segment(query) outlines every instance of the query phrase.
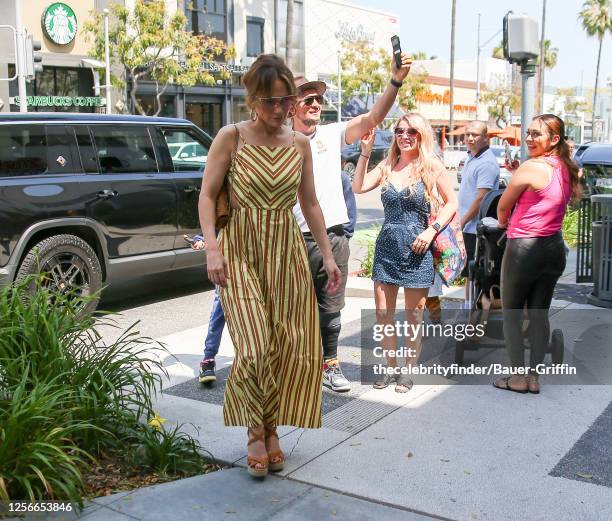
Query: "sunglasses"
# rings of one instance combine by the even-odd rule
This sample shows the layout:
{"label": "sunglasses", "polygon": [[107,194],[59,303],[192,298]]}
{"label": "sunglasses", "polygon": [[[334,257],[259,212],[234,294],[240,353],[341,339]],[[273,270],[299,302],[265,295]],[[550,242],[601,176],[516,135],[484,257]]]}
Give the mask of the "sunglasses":
{"label": "sunglasses", "polygon": [[308,96],[301,99],[300,101],[304,103],[307,106],[312,106],[315,101],[320,105],[323,105],[324,99],[323,95],[311,95],[313,96]]}
{"label": "sunglasses", "polygon": [[287,95],[289,96],[257,98],[257,99],[260,104],[264,109],[269,111],[273,110],[279,105],[283,110],[287,110],[293,106],[297,99],[295,95]]}
{"label": "sunglasses", "polygon": [[419,133],[417,129],[413,128],[395,128],[393,132],[394,132],[395,136],[399,137],[404,135],[414,137],[418,135]]}

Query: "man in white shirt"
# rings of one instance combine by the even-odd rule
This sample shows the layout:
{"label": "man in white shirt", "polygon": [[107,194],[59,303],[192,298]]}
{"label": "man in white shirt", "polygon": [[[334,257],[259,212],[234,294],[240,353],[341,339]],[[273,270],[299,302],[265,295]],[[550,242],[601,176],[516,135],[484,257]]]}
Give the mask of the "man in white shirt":
{"label": "man in white shirt", "polygon": [[407,55],[402,54],[402,67],[398,69],[393,59],[391,82],[369,112],[345,122],[319,125],[326,86],[323,81],[307,81],[304,76],[295,76],[295,82],[299,93],[292,127],[310,138],[312,154],[315,190],[325,221],[335,261],[342,273],[342,285],[335,294],[327,294],[325,290],[326,276],[320,251],[309,230],[298,203],[294,206],[294,214],[304,236],[308,252],[309,262],[317,296],[324,358],[323,384],[334,391],[341,392],[350,390],[350,384],[341,371],[337,356],[338,340],[341,328],[340,312],[344,305],[344,295],[348,272],[349,249],[348,240],[344,234],[343,225],[349,221],[343,190],[341,174],[341,150],[343,146],[354,142],[381,123],[391,108],[403,81],[409,72],[412,61]]}

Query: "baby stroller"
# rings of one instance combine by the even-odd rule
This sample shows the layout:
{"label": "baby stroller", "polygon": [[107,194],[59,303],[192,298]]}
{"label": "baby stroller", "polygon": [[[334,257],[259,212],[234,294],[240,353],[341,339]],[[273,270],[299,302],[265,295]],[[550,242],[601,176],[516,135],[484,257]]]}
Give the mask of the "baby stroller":
{"label": "baby stroller", "polygon": [[[497,205],[504,190],[493,190],[484,197],[479,209],[475,255],[473,259],[468,259],[468,303],[469,323],[475,326],[479,324],[484,326],[485,333],[483,337],[474,336],[455,342],[455,364],[463,364],[465,350],[476,350],[480,348],[505,347],[503,332],[503,322],[500,281],[501,277],[501,266],[505,248],[505,230],[488,224],[486,217],[497,219]],[[551,355],[553,364],[563,363],[564,349],[563,333],[559,328],[552,331],[547,351]],[[527,337],[528,320],[524,320],[523,333]],[[525,337],[526,347],[529,341]]]}

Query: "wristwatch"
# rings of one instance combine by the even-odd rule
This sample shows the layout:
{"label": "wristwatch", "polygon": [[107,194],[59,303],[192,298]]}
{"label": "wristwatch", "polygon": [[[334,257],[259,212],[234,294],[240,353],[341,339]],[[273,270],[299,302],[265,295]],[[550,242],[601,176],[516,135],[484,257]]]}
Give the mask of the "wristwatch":
{"label": "wristwatch", "polygon": [[431,224],[431,225],[437,233],[438,232],[439,232],[441,228],[441,225],[437,222],[435,222]]}

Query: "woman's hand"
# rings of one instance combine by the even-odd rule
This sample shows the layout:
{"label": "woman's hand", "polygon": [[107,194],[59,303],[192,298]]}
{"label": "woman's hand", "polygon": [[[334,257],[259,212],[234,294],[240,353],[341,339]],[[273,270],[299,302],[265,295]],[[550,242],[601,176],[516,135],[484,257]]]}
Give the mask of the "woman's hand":
{"label": "woman's hand", "polygon": [[360,145],[361,147],[361,154],[368,156],[370,155],[372,150],[374,139],[374,128],[361,137]]}
{"label": "woman's hand", "polygon": [[206,254],[207,262],[207,272],[209,280],[214,284],[223,287],[227,287],[227,280],[229,276],[227,263],[221,252],[217,249],[212,250],[207,250]]}
{"label": "woman's hand", "polygon": [[437,233],[433,227],[429,226],[428,228],[418,235],[414,242],[412,243],[411,248],[414,253],[421,255],[425,253],[429,248],[431,243],[434,239]]}
{"label": "woman's hand", "polygon": [[324,267],[327,273],[328,277],[327,285],[325,289],[327,293],[333,294],[337,292],[340,286],[341,282],[342,275],[333,258],[333,257],[323,260]]}

